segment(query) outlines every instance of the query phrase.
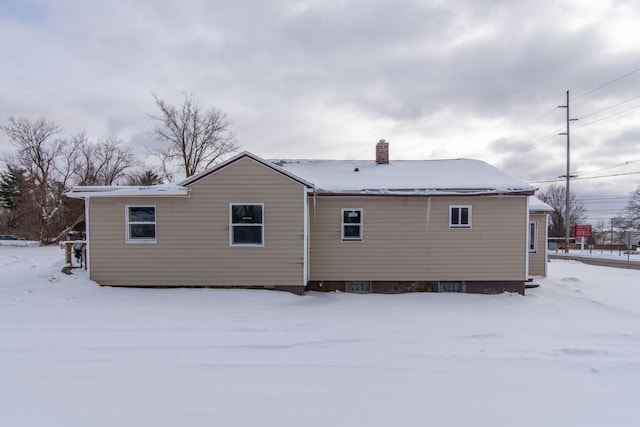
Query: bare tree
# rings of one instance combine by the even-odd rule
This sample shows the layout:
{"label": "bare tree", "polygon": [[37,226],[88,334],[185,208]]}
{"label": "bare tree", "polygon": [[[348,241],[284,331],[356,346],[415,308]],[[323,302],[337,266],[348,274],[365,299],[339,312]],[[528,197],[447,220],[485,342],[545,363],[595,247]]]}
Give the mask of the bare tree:
{"label": "bare tree", "polygon": [[[73,171],[74,183],[78,185],[113,185],[125,180],[127,171],[137,165],[138,163],[131,149],[122,146],[120,138],[108,137],[94,143],[89,141],[85,132],[80,132],[71,137],[71,145],[75,147],[77,153],[74,164],[70,166]],[[84,219],[84,205],[80,200],[64,198],[57,218],[55,238],[57,241],[64,236]]]}
{"label": "bare tree", "polygon": [[[556,185],[551,185],[543,192],[537,196],[554,209],[550,216],[549,236],[554,237],[558,237],[565,236],[566,228],[565,229],[566,221],[566,191],[564,186]],[[575,193],[570,193],[570,204],[569,221],[570,227],[574,225],[583,223],[586,219],[586,210],[584,204],[576,198]]]}
{"label": "bare tree", "polygon": [[77,156],[77,144],[64,139],[54,139],[54,136],[60,133],[62,129],[55,123],[42,118],[31,121],[25,118],[18,118],[10,117],[5,125],[0,126],[17,150],[14,156],[6,159],[7,163],[25,170],[30,186],[30,194],[33,207],[38,213],[39,240],[46,243],[52,238],[51,221],[58,213],[63,204],[63,194],[68,188],[68,184],[76,164]]}
{"label": "bare tree", "polygon": [[593,227],[593,230],[592,230],[594,242],[597,245],[605,244],[610,234],[610,228],[609,223],[603,220],[604,219],[599,219]]}
{"label": "bare tree", "polygon": [[168,175],[172,165],[179,163],[186,177],[193,175],[207,168],[225,156],[238,150],[234,135],[230,131],[230,124],[223,112],[215,108],[205,109],[200,100],[192,95],[185,95],[182,104],[178,107],[169,104],[154,94],[155,103],[159,110],[159,114],[150,116],[156,123],[153,133],[156,139],[165,145],[151,152],[162,160],[165,175]]}
{"label": "bare tree", "polygon": [[133,152],[130,148],[122,146],[122,142],[119,138],[113,137],[104,138],[96,143],[89,142],[84,131],[74,136],[79,148],[79,167],[75,173],[77,184],[82,185],[114,185],[126,179],[128,170],[136,166],[138,163]]}
{"label": "bare tree", "polygon": [[629,201],[625,209],[625,217],[627,220],[629,230],[630,229],[640,230],[640,185],[636,190],[631,196]]}

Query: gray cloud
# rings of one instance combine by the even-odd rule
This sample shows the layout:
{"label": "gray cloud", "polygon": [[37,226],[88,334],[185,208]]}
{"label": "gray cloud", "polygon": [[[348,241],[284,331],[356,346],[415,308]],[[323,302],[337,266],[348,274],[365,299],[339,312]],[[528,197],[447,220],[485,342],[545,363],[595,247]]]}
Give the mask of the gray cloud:
{"label": "gray cloud", "polygon": [[[12,115],[31,117],[43,115],[61,124],[67,133],[83,128],[93,137],[120,136],[138,151],[152,142],[147,114],[154,112],[153,92],[170,102],[179,102],[183,93],[191,93],[226,112],[243,148],[265,157],[372,158],[376,139],[390,139],[392,158],[479,157],[525,179],[549,179],[563,173],[564,153],[563,136],[540,141],[564,126],[564,111],[559,109],[529,127],[534,120],[564,102],[565,90],[572,90],[574,117],[581,117],[639,95],[640,71],[583,97],[576,98],[639,67],[640,3],[627,1],[451,1],[295,1],[249,2],[225,1],[149,1],[123,2],[12,0],[0,5],[0,37],[7,42],[0,47],[4,67],[0,87],[0,121]],[[575,124],[575,165],[584,171],[603,169],[638,155],[640,108],[580,128]],[[604,179],[576,185],[582,192],[596,191],[620,194],[639,182],[632,174],[623,182]],[[594,119],[640,104],[638,100],[590,118]]]}

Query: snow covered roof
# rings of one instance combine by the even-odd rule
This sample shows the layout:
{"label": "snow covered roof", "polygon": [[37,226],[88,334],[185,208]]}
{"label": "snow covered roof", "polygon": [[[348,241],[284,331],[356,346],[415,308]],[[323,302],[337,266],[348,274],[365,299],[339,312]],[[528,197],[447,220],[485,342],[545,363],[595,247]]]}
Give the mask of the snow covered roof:
{"label": "snow covered roof", "polygon": [[190,190],[184,186],[172,184],[161,184],[150,186],[78,186],[73,188],[70,192],[66,193],[67,196],[73,198],[113,197],[152,196],[156,197],[169,196],[188,196]]}
{"label": "snow covered roof", "polygon": [[402,160],[392,161],[388,164],[378,164],[372,160],[264,160],[248,152],[244,152],[216,166],[184,180],[177,184],[166,184],[150,186],[80,186],[67,193],[68,197],[83,198],[94,197],[189,196],[190,185],[244,157],[249,157],[309,187],[314,187],[320,193],[348,194],[425,195],[482,194],[533,194],[535,188],[520,180],[508,175],[483,161],[466,159],[440,160]]}
{"label": "snow covered roof", "polygon": [[77,198],[112,197],[127,197],[152,196],[156,197],[171,196],[188,196],[190,193],[190,185],[234,163],[241,158],[248,157],[310,188],[314,186],[301,178],[292,174],[273,163],[265,160],[249,152],[243,152],[227,160],[201,172],[185,179],[175,184],[164,184],[148,186],[76,186],[69,192],[65,194],[69,197]]}
{"label": "snow covered roof", "polygon": [[466,159],[456,159],[452,160],[402,160],[392,161],[388,164],[378,164],[372,160],[270,160],[285,170],[314,184],[318,192],[350,194],[436,195],[457,194],[481,194],[532,193],[535,188],[520,180],[510,176],[483,161]]}
{"label": "snow covered roof", "polygon": [[552,212],[554,209],[549,205],[538,198],[534,196],[530,196],[528,199],[529,207],[529,211],[550,212]]}

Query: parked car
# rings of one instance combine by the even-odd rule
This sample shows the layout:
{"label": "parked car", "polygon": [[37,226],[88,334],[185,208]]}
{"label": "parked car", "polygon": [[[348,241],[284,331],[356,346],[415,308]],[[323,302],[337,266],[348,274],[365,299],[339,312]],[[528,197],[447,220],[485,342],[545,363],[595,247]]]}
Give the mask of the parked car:
{"label": "parked car", "polygon": [[0,240],[26,240],[23,238],[18,236],[12,235],[0,235]]}

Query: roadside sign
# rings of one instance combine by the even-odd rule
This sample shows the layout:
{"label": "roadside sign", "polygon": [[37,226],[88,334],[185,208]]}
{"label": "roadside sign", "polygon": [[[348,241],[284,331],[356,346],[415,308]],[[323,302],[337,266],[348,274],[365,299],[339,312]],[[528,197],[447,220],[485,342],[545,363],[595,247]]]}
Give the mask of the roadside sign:
{"label": "roadside sign", "polygon": [[625,234],[625,242],[627,246],[627,249],[631,249],[633,245],[633,239],[634,235],[633,231],[626,231]]}
{"label": "roadside sign", "polygon": [[590,225],[575,225],[574,228],[574,236],[577,237],[591,237],[592,235],[592,226]]}
{"label": "roadside sign", "polygon": [[625,240],[627,247],[627,268],[629,268],[630,256],[631,251],[633,244],[634,231],[626,231],[625,234]]}

